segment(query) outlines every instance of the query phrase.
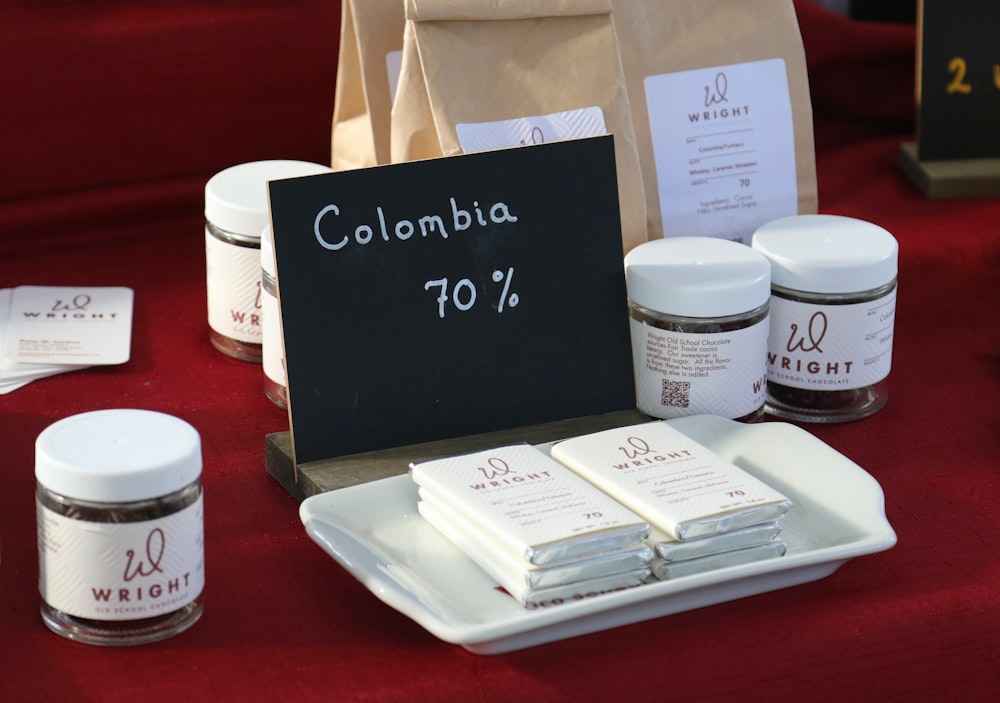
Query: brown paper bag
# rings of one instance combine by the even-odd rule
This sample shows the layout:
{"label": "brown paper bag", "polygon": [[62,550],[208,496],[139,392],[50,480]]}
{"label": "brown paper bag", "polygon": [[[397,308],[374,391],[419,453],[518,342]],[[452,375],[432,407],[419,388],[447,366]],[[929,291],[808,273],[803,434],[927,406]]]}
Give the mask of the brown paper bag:
{"label": "brown paper bag", "polygon": [[718,236],[748,243],[755,227],[777,217],[817,211],[817,190],[811,106],[803,45],[792,0],[611,0],[627,82],[646,191],[650,238],[678,235]]}
{"label": "brown paper bag", "polygon": [[402,69],[392,113],[392,160],[399,162],[610,133],[614,135],[624,251],[646,240],[645,198],[624,77],[608,0],[509,0],[503,3],[468,2],[461,0],[407,0]]}
{"label": "brown paper bag", "polygon": [[332,128],[331,164],[335,171],[390,163],[390,112],[401,60],[404,23],[404,0],[343,0],[342,7],[340,46]]}

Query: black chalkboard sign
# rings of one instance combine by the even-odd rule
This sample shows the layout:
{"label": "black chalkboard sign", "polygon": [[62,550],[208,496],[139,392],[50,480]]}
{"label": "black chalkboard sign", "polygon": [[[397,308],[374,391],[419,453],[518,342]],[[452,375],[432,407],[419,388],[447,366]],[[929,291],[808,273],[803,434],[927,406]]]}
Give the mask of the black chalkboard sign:
{"label": "black chalkboard sign", "polygon": [[294,456],[297,463],[635,407],[613,141],[607,136],[270,182],[269,191],[279,287]]}
{"label": "black chalkboard sign", "polygon": [[1000,158],[1000,21],[1000,3],[995,0],[923,0],[919,15],[920,32],[918,137],[917,150],[920,161]]}

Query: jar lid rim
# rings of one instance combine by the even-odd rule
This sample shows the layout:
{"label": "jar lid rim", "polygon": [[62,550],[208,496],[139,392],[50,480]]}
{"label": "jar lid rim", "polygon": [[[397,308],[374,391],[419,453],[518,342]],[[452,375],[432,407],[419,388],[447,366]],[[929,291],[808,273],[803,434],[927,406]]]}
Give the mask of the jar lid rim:
{"label": "jar lid rim", "polygon": [[205,187],[205,221],[228,233],[257,239],[269,222],[268,181],[314,175],[330,172],[330,167],[307,161],[277,159],[256,161],[234,165],[220,171],[209,179]]}
{"label": "jar lid rim", "polygon": [[123,502],[149,499],[167,495],[183,488],[200,478],[202,465],[200,437],[194,427],[179,418],[161,412],[133,409],[109,409],[88,412],[66,417],[47,427],[36,439],[35,476],[40,485],[65,497],[98,502]]}
{"label": "jar lid rim", "polygon": [[772,221],[757,229],[752,238],[752,247],[770,260],[772,283],[791,290],[821,293],[849,293],[877,289],[894,280],[898,272],[898,243],[891,233],[876,224],[846,216],[820,214],[793,216]]}
{"label": "jar lid rim", "polygon": [[747,246],[730,240],[707,237],[670,237],[640,244],[625,256],[627,292],[631,301],[647,309],[673,315],[702,318],[736,315],[756,309],[767,302],[770,296],[770,265],[766,257]]}

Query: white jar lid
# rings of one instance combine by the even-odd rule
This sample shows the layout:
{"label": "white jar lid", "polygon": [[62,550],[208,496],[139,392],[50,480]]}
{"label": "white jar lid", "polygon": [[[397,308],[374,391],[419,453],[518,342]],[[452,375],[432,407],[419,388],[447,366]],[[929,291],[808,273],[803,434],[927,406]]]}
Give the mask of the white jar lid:
{"label": "white jar lid", "polygon": [[770,297],[770,267],[766,258],[745,245],[728,240],[709,237],[672,237],[646,242],[631,250],[625,257],[627,290],[630,300],[642,307],[666,314],[690,317],[717,317],[745,313],[767,303]]}
{"label": "white jar lid", "polygon": [[37,481],[50,490],[69,498],[99,502],[117,503],[156,498],[182,489],[201,475],[202,463],[199,433],[189,424],[173,416],[153,411],[129,409],[112,409],[89,412],[67,417],[47,427],[37,438],[35,473]]}
{"label": "white jar lid", "polygon": [[267,181],[313,175],[330,172],[330,168],[316,163],[291,160],[264,160],[236,165],[223,170],[213,176],[207,183],[205,189],[205,217],[208,222],[225,231],[253,238],[259,237],[264,227],[269,224],[269,215]]}
{"label": "white jar lid", "polygon": [[894,237],[882,227],[863,220],[833,215],[801,215],[778,219],[763,225],[753,234],[752,247],[766,256],[771,262],[773,284],[792,290],[831,294],[867,291],[886,285],[897,277],[898,246]]}

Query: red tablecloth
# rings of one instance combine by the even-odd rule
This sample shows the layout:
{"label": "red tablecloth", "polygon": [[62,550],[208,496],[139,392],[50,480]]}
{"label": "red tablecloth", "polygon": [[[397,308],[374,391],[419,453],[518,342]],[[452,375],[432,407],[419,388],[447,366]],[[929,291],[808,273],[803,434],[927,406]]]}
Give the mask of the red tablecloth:
{"label": "red tablecloth", "polygon": [[[287,416],[263,397],[261,368],[224,357],[209,345],[206,326],[201,190],[209,175],[230,164],[260,158],[327,159],[339,15],[338,3],[303,0],[293,3],[6,3],[0,11],[0,285],[128,285],[137,293],[132,361],[121,367],[92,369],[46,379],[0,398],[0,701],[493,701],[787,700],[995,701],[1000,693],[1000,318],[995,304],[1000,283],[1000,198],[930,201],[921,196],[895,165],[900,141],[912,138],[913,26],[851,23],[804,1],[797,3],[808,56],[815,107],[821,211],[868,219],[893,231],[900,243],[899,293],[890,403],[881,413],[860,422],[808,429],[872,473],[885,489],[887,514],[900,539],[891,551],[856,559],[821,581],[500,656],[484,658],[438,640],[378,600],[309,541],[297,517],[297,504],[263,469],[264,435],[287,428]],[[171,413],[189,421],[201,432],[205,465],[207,579],[205,616],[192,630],[160,644],[128,649],[103,649],[70,642],[47,631],[38,615],[33,463],[33,440],[45,426],[69,414],[109,407],[140,407]]]}

